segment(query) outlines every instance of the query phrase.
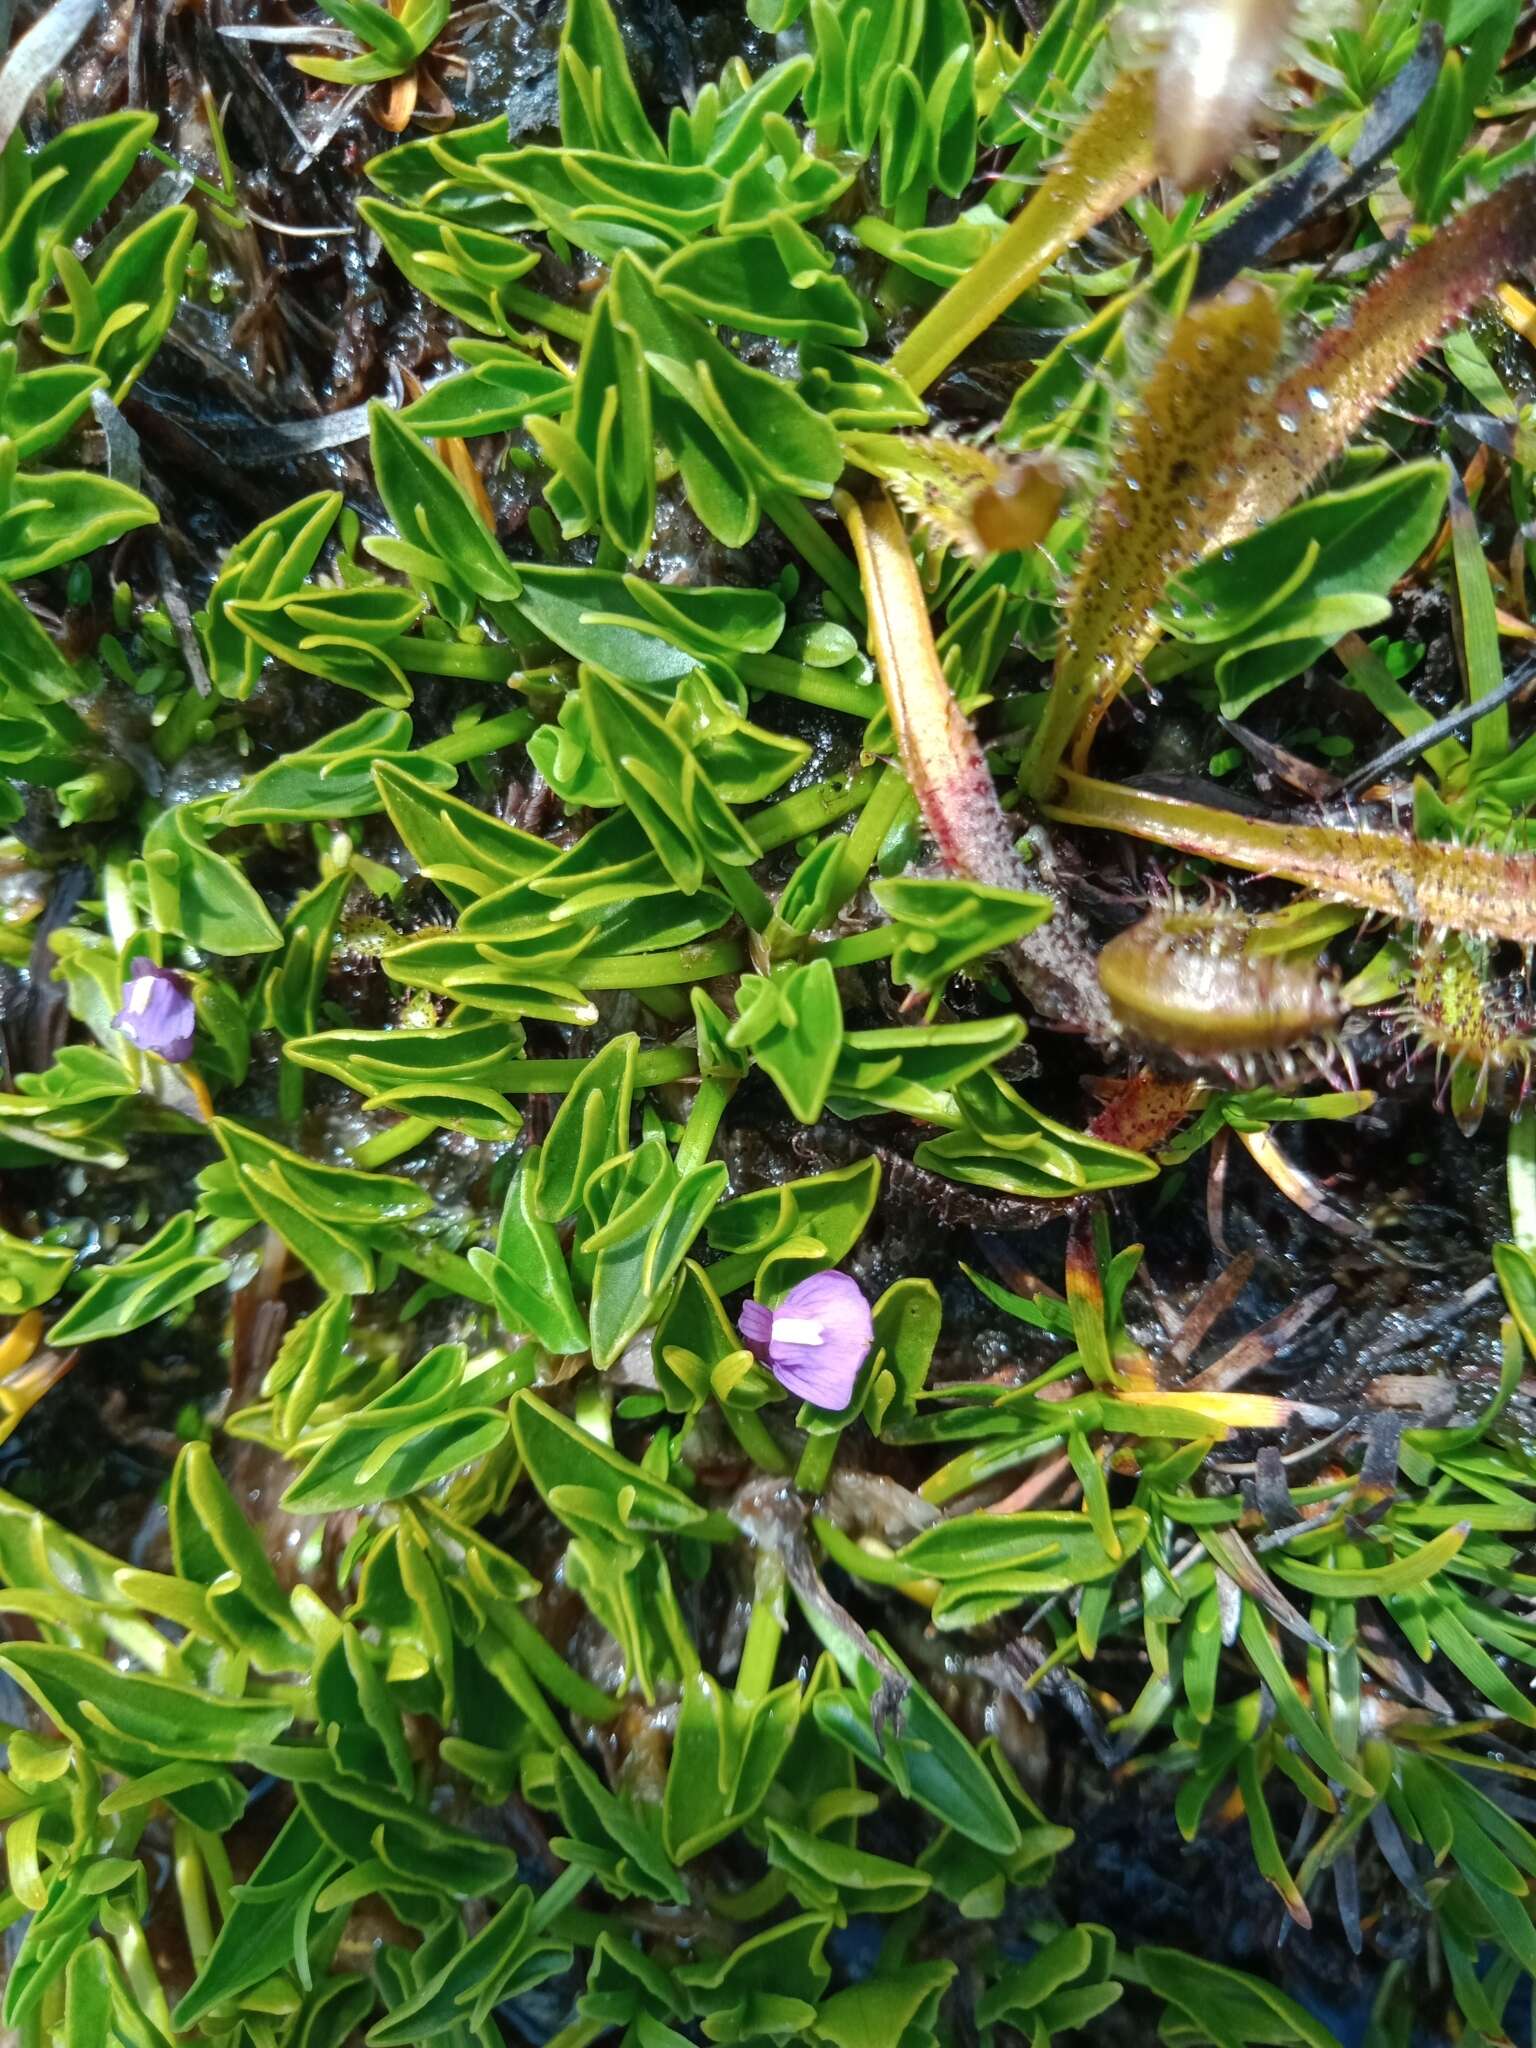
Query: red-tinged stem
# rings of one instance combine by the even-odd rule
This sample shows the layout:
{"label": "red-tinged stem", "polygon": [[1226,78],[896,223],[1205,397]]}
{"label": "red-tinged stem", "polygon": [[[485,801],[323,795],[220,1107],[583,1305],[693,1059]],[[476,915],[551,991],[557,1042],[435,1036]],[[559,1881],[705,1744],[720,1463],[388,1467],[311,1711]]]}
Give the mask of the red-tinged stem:
{"label": "red-tinged stem", "polygon": [[1119,832],[1245,870],[1282,877],[1323,896],[1416,925],[1536,945],[1536,854],[1501,854],[1489,848],[1418,841],[1403,834],[1249,819],[1210,807],[1066,773],[1043,811],[1052,821]]}
{"label": "red-tinged stem", "polygon": [[1007,950],[1025,996],[1043,1015],[1075,1025],[1106,1044],[1117,1036],[1086,939],[1048,874],[1026,867],[1015,847],[1014,828],[1000,806],[986,757],[971,723],[951,692],[937,653],[925,595],[898,511],[883,491],[863,502],[840,492],[837,506],[850,534],[868,602],[870,650],[876,662],[906,776],[945,865],[953,873],[988,886],[1014,890],[1043,889],[1056,900],[1051,920]]}

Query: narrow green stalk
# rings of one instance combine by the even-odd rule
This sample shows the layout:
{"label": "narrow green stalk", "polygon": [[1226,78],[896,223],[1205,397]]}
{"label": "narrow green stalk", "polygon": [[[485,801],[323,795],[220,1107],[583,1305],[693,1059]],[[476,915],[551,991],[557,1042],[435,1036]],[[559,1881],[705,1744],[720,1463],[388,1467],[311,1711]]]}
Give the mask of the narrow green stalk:
{"label": "narrow green stalk", "polygon": [[749,1700],[763,1697],[771,1690],[775,1665],[785,1626],[785,1576],[782,1561],[772,1552],[760,1549],[756,1554],[752,1611],[737,1677],[736,1692],[738,1699]]}
{"label": "narrow green stalk", "polygon": [[[565,1094],[589,1062],[579,1057],[516,1061],[498,1074],[496,1086],[507,1095]],[[693,1078],[697,1072],[697,1055],[691,1047],[669,1045],[641,1050],[635,1059],[634,1086],[642,1088]]]}
{"label": "narrow green stalk", "polygon": [[818,1495],[824,1491],[840,1444],[841,1430],[807,1437],[795,1477],[796,1490],[804,1494]]}
{"label": "narrow green stalk", "polygon": [[533,722],[529,713],[520,707],[509,712],[462,727],[418,750],[421,755],[446,765],[458,765],[481,757],[505,745],[514,744],[527,737]]}
{"label": "narrow green stalk", "polygon": [[416,1147],[438,1127],[430,1119],[403,1118],[363,1143],[353,1154],[353,1164],[361,1170],[374,1170],[386,1165]]}
{"label": "narrow green stalk", "polygon": [[789,1461],[767,1427],[758,1411],[722,1403],[720,1413],[742,1450],[761,1471],[787,1478],[791,1469]]}
{"label": "narrow green stalk", "polygon": [[590,322],[590,316],[576,308],[561,304],[536,291],[514,283],[500,286],[496,296],[502,311],[529,321],[578,344],[584,341]]}
{"label": "narrow green stalk", "polygon": [[232,1907],[235,1882],[232,1867],[222,1837],[213,1831],[197,1829],[195,1836],[202,1858],[204,1868],[214,1893],[222,1919],[227,1919]]}
{"label": "narrow green stalk", "polygon": [[125,1975],[144,2015],[169,2039],[173,2035],[169,2008],[138,1916],[123,1908],[119,1924],[112,1930]]}
{"label": "narrow green stalk", "polygon": [[845,842],[842,872],[843,903],[855,894],[874,864],[887,837],[906,813],[916,811],[916,800],[902,771],[888,765]]}
{"label": "narrow green stalk", "polygon": [[581,1866],[573,1865],[566,1868],[535,1900],[529,1916],[530,1927],[541,1931],[549,1926],[565,1908],[579,1896],[588,1881],[589,1873]]}
{"label": "narrow green stalk", "polygon": [[868,720],[882,708],[881,691],[871,685],[854,683],[830,671],[819,670],[776,654],[739,656],[736,665],[738,675],[748,687]]}
{"label": "narrow green stalk", "polygon": [[[736,939],[722,939],[653,953],[620,955],[581,966],[581,984],[585,990],[627,989],[632,991],[653,986],[709,980],[718,975],[741,971],[746,964],[744,949]],[[771,905],[762,897],[764,924],[771,915]]]}
{"label": "narrow green stalk", "polygon": [[173,1829],[173,1852],[174,1878],[192,1962],[200,1970],[212,1946],[214,1935],[209,1910],[203,1863],[196,1831],[184,1820],[176,1819]]}
{"label": "narrow green stalk", "polygon": [[572,2022],[549,2039],[545,2048],[587,2048],[611,2029],[608,2020],[591,2020],[579,2019]]}
{"label": "narrow green stalk", "polygon": [[825,958],[836,968],[848,967],[890,957],[897,943],[897,930],[892,924],[882,924],[865,931],[817,945],[814,949],[815,954]]}
{"label": "narrow green stalk", "polygon": [[753,933],[766,930],[773,917],[773,904],[746,867],[721,862],[715,870],[718,880],[744,922]]}
{"label": "narrow green stalk", "polygon": [[867,618],[865,600],[856,566],[817,521],[801,500],[786,493],[774,493],[766,498],[763,507],[774,524],[834,594],[851,616],[861,623]]}
{"label": "narrow green stalk", "polygon": [[747,827],[764,854],[813,833],[864,806],[876,790],[885,771],[872,766],[847,776],[837,776],[811,785],[751,816]]}
{"label": "narrow green stalk", "polygon": [[675,1161],[679,1175],[689,1172],[707,1160],[722,1116],[735,1090],[736,1080],[720,1077],[706,1077],[700,1081],[691,1104],[683,1133],[676,1150]]}
{"label": "narrow green stalk", "polygon": [[495,683],[510,683],[518,669],[516,651],[503,642],[487,641],[477,644],[407,635],[389,642],[384,652],[409,673],[431,675]]}
{"label": "narrow green stalk", "polygon": [[284,1122],[292,1124],[302,1115],[305,1071],[283,1053],[279,1067],[279,1115]]}
{"label": "narrow green stalk", "polygon": [[496,1609],[493,1625],[527,1666],[540,1688],[567,1709],[600,1724],[612,1719],[620,1710],[621,1704],[579,1675],[561,1658],[536,1627],[514,1607],[505,1604]]}

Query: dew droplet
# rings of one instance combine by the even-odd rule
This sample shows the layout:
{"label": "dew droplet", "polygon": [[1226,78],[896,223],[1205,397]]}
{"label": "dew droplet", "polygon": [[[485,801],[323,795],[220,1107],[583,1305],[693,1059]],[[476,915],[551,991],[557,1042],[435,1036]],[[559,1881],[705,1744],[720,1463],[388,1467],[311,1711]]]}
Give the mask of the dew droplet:
{"label": "dew droplet", "polygon": [[1317,412],[1326,413],[1331,409],[1332,401],[1330,394],[1320,386],[1314,385],[1309,387],[1306,394],[1309,405]]}
{"label": "dew droplet", "polygon": [[1278,412],[1276,416],[1276,423],[1281,432],[1294,435],[1299,431],[1299,423],[1295,415],[1288,412]]}

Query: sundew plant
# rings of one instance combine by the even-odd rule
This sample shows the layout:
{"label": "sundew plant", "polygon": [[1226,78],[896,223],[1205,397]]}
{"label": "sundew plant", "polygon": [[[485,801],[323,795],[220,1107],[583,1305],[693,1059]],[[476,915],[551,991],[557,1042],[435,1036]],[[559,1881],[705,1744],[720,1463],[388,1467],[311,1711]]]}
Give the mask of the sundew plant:
{"label": "sundew plant", "polygon": [[1520,1],[1055,0],[331,0],[316,8],[21,4],[0,78],[0,1802],[3,2040],[20,2048],[781,2048],[1119,2048],[1531,2048],[1536,1967],[1536,986],[1536,15]]}

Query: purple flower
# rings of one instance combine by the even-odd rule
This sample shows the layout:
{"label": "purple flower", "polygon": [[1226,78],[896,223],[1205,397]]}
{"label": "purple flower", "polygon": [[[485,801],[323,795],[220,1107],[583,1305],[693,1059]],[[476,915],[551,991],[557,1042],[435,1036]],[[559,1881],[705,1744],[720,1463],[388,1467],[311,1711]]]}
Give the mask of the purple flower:
{"label": "purple flower", "polygon": [[855,1280],[836,1270],[816,1274],[793,1287],[776,1309],[753,1300],[743,1304],[738,1326],[748,1348],[787,1390],[813,1405],[833,1411],[846,1407],[874,1337],[871,1310]]}
{"label": "purple flower", "polygon": [[141,1050],[156,1053],[172,1063],[187,1060],[194,1046],[195,1010],[188,983],[181,975],[160,967],[142,955],[132,961],[129,981],[124,985],[122,1006],[112,1024]]}

